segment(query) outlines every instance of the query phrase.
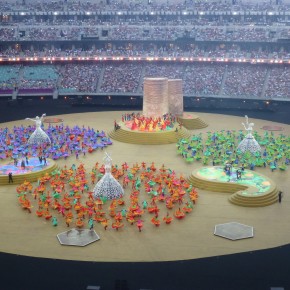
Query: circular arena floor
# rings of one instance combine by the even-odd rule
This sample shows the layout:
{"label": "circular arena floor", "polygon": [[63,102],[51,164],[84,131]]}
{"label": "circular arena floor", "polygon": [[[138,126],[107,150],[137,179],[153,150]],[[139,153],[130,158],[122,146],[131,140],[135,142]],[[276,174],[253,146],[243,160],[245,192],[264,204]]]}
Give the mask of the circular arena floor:
{"label": "circular arena floor", "polygon": [[[1,225],[1,236],[0,251],[28,256],[87,261],[168,261],[194,259],[270,248],[290,243],[290,199],[288,191],[290,176],[290,171],[281,172],[277,170],[273,172],[268,168],[258,168],[257,171],[271,178],[284,193],[282,203],[258,208],[249,208],[233,205],[227,199],[225,193],[215,193],[198,189],[199,199],[192,213],[183,220],[175,222],[168,226],[163,225],[157,228],[150,224],[145,224],[144,229],[140,234],[135,228],[125,227],[117,232],[112,229],[106,231],[99,225],[95,225],[95,231],[100,235],[101,240],[83,248],[61,246],[56,238],[57,234],[67,230],[64,222],[60,222],[58,227],[52,227],[51,222],[39,219],[34,215],[22,210],[17,201],[16,192],[16,185],[0,187],[1,209],[0,213]],[[201,163],[187,164],[176,152],[176,144],[160,145],[139,145],[123,143],[113,140],[113,145],[106,149],[115,164],[129,163],[154,162],[158,169],[163,164],[181,174],[187,176],[198,167],[202,167]],[[114,125],[114,120],[120,120],[122,112],[95,112],[93,113],[72,114],[48,117],[58,117],[64,120],[64,125],[84,125],[108,132],[112,130]],[[216,224],[228,223],[232,221],[254,227],[254,238],[236,241],[230,241],[214,236],[214,228]],[[210,125],[205,129],[194,130],[195,133],[227,129],[237,130],[241,129],[244,116],[237,117],[217,114],[199,113],[199,117]],[[87,169],[92,168],[96,162],[102,163],[104,152],[100,150],[77,160],[73,157],[56,162],[60,166],[84,163]],[[263,133],[262,126],[280,126],[284,128],[283,134],[290,135],[290,125],[281,124],[263,120],[253,119],[249,116],[251,122],[255,123],[254,129]],[[11,128],[15,125],[22,125],[23,121],[8,122],[0,125]]]}

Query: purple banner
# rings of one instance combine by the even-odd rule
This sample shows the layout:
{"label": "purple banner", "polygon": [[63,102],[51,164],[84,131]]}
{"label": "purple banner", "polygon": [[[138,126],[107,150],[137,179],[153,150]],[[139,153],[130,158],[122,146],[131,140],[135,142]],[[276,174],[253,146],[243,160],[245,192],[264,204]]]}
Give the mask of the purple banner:
{"label": "purple banner", "polygon": [[28,89],[19,89],[18,94],[45,94],[49,93],[52,94],[54,90],[55,89],[49,88],[39,88],[35,89],[31,88],[26,88]]}
{"label": "purple banner", "polygon": [[13,89],[0,89],[0,94],[12,94],[13,93]]}

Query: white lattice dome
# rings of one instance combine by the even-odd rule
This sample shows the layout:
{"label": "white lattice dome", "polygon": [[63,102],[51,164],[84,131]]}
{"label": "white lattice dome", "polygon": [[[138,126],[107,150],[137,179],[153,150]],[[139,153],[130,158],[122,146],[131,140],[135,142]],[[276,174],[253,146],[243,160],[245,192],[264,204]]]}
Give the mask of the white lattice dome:
{"label": "white lattice dome", "polygon": [[123,188],[122,187],[119,182],[115,179],[111,173],[112,161],[111,157],[106,153],[104,154],[106,154],[104,158],[105,164],[105,173],[104,175],[96,185],[94,189],[93,190],[93,194],[94,198],[100,198],[102,197],[110,200],[115,199],[121,198],[123,196],[124,192]]}

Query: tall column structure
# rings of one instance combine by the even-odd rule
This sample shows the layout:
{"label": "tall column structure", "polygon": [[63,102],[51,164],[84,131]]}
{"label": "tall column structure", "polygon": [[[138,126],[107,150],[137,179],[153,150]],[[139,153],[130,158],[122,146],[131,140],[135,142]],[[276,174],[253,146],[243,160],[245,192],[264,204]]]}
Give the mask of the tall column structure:
{"label": "tall column structure", "polygon": [[168,79],[166,78],[144,78],[144,85],[143,108],[143,115],[146,117],[158,117],[163,115],[169,112],[168,103]]}
{"label": "tall column structure", "polygon": [[168,99],[169,113],[173,114],[174,115],[179,116],[183,115],[183,86],[182,79],[169,79],[168,82]]}

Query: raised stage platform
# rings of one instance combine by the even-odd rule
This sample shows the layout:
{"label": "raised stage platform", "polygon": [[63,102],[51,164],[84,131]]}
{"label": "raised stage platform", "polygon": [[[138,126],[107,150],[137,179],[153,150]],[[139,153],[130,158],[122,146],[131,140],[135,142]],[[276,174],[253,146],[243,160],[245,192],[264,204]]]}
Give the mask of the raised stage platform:
{"label": "raised stage platform", "polygon": [[[0,164],[0,185],[8,185],[19,184],[25,181],[33,182],[37,181],[39,177],[43,176],[47,173],[51,172],[57,168],[56,162],[48,158],[45,165],[44,162],[40,163],[39,159],[35,157],[29,159],[29,163],[25,165],[25,168],[20,165],[15,166],[13,162],[5,163]],[[10,172],[12,172],[13,179],[13,183],[9,183],[8,174]]]}
{"label": "raised stage platform", "polygon": [[244,171],[241,179],[237,179],[235,171],[234,169],[230,176],[227,176],[222,167],[218,166],[213,166],[209,167],[204,167],[194,170],[189,177],[188,180],[192,185],[198,188],[208,190],[213,192],[234,193],[228,197],[230,202],[236,205],[248,207],[257,207],[268,206],[278,201],[278,191],[276,183],[269,178],[257,172],[249,170]]}
{"label": "raised stage platform", "polygon": [[188,113],[183,113],[183,115],[178,117],[177,119],[179,123],[181,123],[186,129],[191,130],[200,129],[208,127],[208,124],[201,119],[200,118],[200,117],[194,114]]}
{"label": "raised stage platform", "polygon": [[109,132],[109,137],[120,142],[127,143],[145,145],[159,145],[175,143],[182,138],[188,138],[192,135],[186,128],[182,127],[180,128],[177,123],[172,129],[163,131],[152,132],[144,131],[131,130],[122,122],[117,123],[120,127],[119,129]]}

